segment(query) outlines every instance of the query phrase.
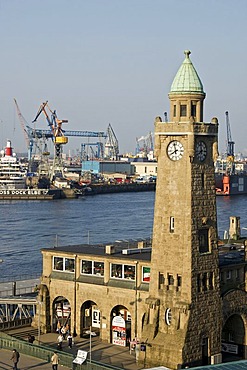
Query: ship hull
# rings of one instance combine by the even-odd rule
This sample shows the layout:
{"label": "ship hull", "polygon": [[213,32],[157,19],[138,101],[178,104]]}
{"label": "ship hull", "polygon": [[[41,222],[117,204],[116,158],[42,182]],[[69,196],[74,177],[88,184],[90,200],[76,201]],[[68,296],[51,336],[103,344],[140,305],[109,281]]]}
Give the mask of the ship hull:
{"label": "ship hull", "polygon": [[227,196],[232,195],[242,195],[247,194],[247,174],[234,174],[230,175],[220,174],[215,174],[216,194],[219,195],[223,195]]}

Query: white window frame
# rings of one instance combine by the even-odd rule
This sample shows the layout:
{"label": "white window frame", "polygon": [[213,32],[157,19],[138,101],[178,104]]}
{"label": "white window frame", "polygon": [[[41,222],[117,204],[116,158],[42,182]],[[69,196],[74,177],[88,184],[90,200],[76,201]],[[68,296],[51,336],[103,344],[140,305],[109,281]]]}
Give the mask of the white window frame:
{"label": "white window frame", "polygon": [[[104,262],[102,261],[98,261],[82,259],[80,265],[80,274],[82,275],[99,276],[103,277],[104,276],[104,272],[103,275],[94,273],[94,269],[95,269],[94,263],[99,263],[103,264],[103,271],[104,269]],[[91,262],[91,270],[92,272],[90,273],[82,272],[82,267],[83,261],[87,262]]]}
{"label": "white window frame", "polygon": [[[136,266],[134,265],[128,264],[112,263],[110,265],[110,277],[114,279],[127,280],[135,281],[136,279]],[[126,270],[123,268],[127,266],[130,266],[134,268],[134,279],[130,278],[128,278],[124,277],[124,271]],[[121,274],[120,278],[119,276],[112,276],[112,265],[117,265],[121,266]]]}
{"label": "white window frame", "polygon": [[[74,275],[75,271],[75,258],[70,258],[62,256],[53,256],[52,267],[53,271],[60,272],[73,273]],[[74,261],[74,269],[72,271],[65,268],[65,260],[70,260]],[[62,269],[56,269],[55,266],[55,258],[57,258],[62,259],[63,267]]]}

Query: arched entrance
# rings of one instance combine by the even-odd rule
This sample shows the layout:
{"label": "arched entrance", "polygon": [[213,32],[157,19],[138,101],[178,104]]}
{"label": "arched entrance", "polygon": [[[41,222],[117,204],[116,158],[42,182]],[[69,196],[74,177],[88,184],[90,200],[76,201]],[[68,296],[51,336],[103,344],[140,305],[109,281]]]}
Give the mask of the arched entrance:
{"label": "arched entrance", "polygon": [[223,328],[222,335],[222,356],[223,362],[231,361],[245,358],[244,357],[245,331],[244,323],[242,317],[237,314],[232,314],[227,320]]}
{"label": "arched entrance", "polygon": [[129,345],[129,344],[131,340],[131,317],[130,313],[126,307],[121,305],[118,305],[113,308],[111,312],[110,320],[111,324],[111,343],[116,345],[125,346]]}
{"label": "arched entrance", "polygon": [[99,309],[97,305],[94,301],[88,301],[84,302],[81,308],[81,309],[80,332],[81,330],[80,336],[82,336],[90,330],[90,329],[97,334],[101,333],[100,332],[101,314]]}
{"label": "arched entrance", "polygon": [[71,325],[71,308],[70,303],[65,297],[61,296],[58,296],[53,302],[52,310],[53,314],[52,319],[52,329],[55,333],[55,331],[59,332],[62,326],[66,327],[66,331],[70,331]]}

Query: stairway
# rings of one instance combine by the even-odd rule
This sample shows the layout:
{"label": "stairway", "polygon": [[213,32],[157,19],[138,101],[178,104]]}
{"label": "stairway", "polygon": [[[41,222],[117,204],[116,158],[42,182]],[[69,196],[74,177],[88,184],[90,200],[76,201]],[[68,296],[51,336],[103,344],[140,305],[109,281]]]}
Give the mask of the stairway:
{"label": "stairway", "polygon": [[38,328],[34,328],[30,326],[26,326],[26,327],[19,328],[15,328],[8,330],[5,331],[5,333],[18,339],[27,340],[28,335],[30,334],[30,335],[35,337],[36,340],[38,336]]}

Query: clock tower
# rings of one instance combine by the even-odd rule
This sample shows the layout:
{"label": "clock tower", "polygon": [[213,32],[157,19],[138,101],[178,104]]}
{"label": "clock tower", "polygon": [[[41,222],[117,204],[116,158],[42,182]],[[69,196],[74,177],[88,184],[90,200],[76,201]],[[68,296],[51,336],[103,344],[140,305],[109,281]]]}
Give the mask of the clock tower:
{"label": "clock tower", "polygon": [[170,103],[170,122],[164,122],[157,116],[155,123],[155,152],[158,163],[158,171],[154,215],[153,238],[149,297],[146,301],[147,309],[143,322],[142,340],[147,343],[145,361],[149,365],[162,365],[173,369],[189,367],[197,365],[220,362],[221,358],[221,303],[219,285],[216,202],[214,172],[214,162],[218,154],[217,144],[218,138],[218,120],[214,117],[209,124],[203,121],[203,103],[206,95],[201,81],[189,57],[190,51],[185,50],[185,59],[174,78],[169,95]]}

